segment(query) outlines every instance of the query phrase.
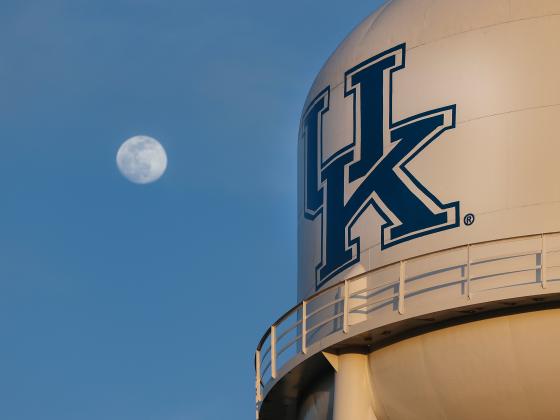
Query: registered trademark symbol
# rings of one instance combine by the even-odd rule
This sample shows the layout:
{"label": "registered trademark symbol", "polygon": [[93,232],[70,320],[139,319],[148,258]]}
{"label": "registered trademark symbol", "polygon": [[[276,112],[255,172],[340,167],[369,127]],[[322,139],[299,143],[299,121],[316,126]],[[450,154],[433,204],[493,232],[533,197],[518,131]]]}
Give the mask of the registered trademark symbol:
{"label": "registered trademark symbol", "polygon": [[464,224],[467,226],[471,226],[475,221],[475,215],[471,213],[464,215]]}

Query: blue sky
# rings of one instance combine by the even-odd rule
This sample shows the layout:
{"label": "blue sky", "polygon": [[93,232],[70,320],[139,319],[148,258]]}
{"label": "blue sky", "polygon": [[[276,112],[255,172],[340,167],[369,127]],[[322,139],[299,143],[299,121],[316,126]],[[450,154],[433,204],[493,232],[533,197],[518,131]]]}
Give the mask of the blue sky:
{"label": "blue sky", "polygon": [[[291,0],[280,1],[143,0],[2,0],[0,7],[0,217],[0,418],[14,420],[246,420],[254,417],[253,350],[268,324],[296,302],[296,144],[300,110],[316,72],[343,37],[381,3],[377,1]],[[115,165],[115,153],[125,138],[142,133],[159,139],[168,152],[169,168],[160,181],[144,186],[132,184],[120,175]]]}

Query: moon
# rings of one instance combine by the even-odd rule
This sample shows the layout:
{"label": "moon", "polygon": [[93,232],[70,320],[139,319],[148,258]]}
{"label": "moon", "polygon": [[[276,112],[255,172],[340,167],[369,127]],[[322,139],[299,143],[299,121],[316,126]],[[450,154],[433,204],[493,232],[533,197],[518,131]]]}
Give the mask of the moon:
{"label": "moon", "polygon": [[150,183],[158,180],[163,174],[167,167],[167,157],[164,147],[155,139],[148,136],[139,135],[127,139],[120,147],[116,156],[116,161],[118,168],[124,177],[133,183],[142,184]]}

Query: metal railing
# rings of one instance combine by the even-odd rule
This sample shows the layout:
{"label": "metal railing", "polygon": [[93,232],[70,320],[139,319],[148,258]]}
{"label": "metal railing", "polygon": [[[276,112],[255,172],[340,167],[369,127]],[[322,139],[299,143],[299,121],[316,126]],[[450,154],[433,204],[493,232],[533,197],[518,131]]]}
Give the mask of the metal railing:
{"label": "metal railing", "polygon": [[[257,347],[255,358],[257,412],[265,396],[264,391],[284,374],[279,371],[297,356],[303,359],[322,350],[322,340],[335,334],[340,334],[342,338],[351,336],[353,327],[367,321],[376,320],[380,326],[402,319],[407,308],[405,304],[414,306],[414,314],[428,313],[437,308],[438,302],[453,303],[454,307],[467,306],[475,294],[485,294],[496,290],[503,294],[511,294],[512,287],[521,286],[532,288],[528,294],[542,294],[550,282],[560,280],[560,232],[523,236],[465,245],[419,256],[387,265],[339,282],[321,290],[297,304],[276,321],[264,334]],[[431,299],[425,300],[419,299],[428,291]],[[434,302],[435,293],[439,293],[439,301]],[[549,275],[555,269],[558,275]],[[534,290],[536,284],[540,291]]]}

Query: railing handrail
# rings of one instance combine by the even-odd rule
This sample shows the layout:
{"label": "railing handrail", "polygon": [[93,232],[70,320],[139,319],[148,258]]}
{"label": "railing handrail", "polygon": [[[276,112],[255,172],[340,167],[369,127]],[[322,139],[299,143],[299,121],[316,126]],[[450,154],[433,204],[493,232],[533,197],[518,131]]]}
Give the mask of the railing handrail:
{"label": "railing handrail", "polygon": [[[304,300],[308,302],[334,288],[339,287],[346,281],[350,282],[356,279],[373,272],[382,270],[397,264],[403,261],[409,262],[443,252],[446,252],[456,250],[470,246],[476,246],[499,242],[506,240],[511,240],[527,238],[560,233],[560,231],[552,231],[539,234],[530,234],[483,241],[458,245],[453,247],[432,251],[414,256],[403,260],[399,260],[385,264],[362,273],[357,274],[346,278],[324,288],[318,290],[314,293],[303,299],[297,303],[282,315],[274,322],[270,325],[278,325],[292,313],[299,308]],[[257,349],[260,350],[262,345],[270,333],[270,326],[260,340]]]}

